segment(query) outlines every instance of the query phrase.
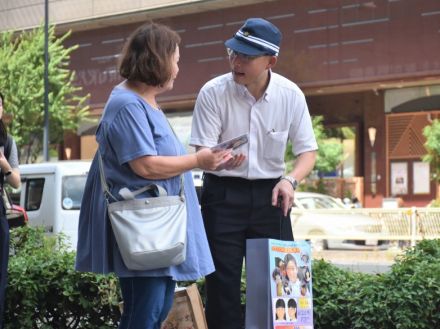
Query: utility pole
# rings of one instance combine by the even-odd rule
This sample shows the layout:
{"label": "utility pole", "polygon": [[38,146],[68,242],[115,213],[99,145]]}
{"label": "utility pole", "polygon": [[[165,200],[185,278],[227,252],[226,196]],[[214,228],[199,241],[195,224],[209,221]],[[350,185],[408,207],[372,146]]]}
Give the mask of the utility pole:
{"label": "utility pole", "polygon": [[43,146],[43,155],[45,161],[49,161],[49,100],[49,81],[48,76],[49,54],[48,49],[49,37],[48,32],[49,26],[49,0],[45,0],[45,25],[44,32],[45,38],[44,36],[45,41],[44,46],[44,123]]}

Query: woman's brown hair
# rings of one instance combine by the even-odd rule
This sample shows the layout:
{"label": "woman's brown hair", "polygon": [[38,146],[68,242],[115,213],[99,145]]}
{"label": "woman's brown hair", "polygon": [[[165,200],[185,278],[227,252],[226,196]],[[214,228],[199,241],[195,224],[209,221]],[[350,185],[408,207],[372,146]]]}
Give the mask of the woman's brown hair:
{"label": "woman's brown hair", "polygon": [[151,86],[162,86],[172,78],[172,57],[181,39],[179,35],[168,27],[160,24],[150,22],[139,27],[131,34],[123,49],[120,60],[119,67],[119,72],[122,77],[130,81],[139,81]]}

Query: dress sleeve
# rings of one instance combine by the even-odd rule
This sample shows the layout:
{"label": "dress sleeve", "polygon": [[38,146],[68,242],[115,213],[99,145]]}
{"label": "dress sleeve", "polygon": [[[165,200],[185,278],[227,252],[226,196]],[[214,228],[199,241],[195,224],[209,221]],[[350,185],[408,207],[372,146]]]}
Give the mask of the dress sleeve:
{"label": "dress sleeve", "polygon": [[114,119],[110,124],[107,131],[107,135],[108,141],[120,165],[145,155],[158,155],[154,141],[152,129],[148,120],[146,109],[139,104],[131,103],[122,107],[118,112]]}

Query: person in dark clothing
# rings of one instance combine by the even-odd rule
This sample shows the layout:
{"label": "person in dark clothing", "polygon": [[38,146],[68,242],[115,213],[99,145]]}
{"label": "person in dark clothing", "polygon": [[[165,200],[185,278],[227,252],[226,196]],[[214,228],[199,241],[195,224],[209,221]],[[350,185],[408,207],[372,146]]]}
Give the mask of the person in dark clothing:
{"label": "person in dark clothing", "polygon": [[[18,154],[16,144],[12,137],[7,134],[7,130],[2,119],[3,115],[3,110],[4,96],[0,92],[0,185],[1,193],[3,193],[4,184],[7,183],[17,189],[20,185],[20,175],[18,167]],[[0,329],[3,329],[3,319],[5,300],[5,296],[7,284],[7,272],[9,252],[9,227],[6,216],[5,208],[2,197],[0,197]]]}

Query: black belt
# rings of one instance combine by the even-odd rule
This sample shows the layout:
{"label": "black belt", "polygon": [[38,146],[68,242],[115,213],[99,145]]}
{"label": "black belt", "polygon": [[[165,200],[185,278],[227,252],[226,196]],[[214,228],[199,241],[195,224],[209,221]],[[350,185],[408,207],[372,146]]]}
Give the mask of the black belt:
{"label": "black belt", "polygon": [[207,179],[208,180],[214,182],[225,183],[236,184],[257,185],[262,185],[271,184],[275,185],[280,179],[281,177],[276,178],[256,179],[252,180],[240,177],[228,176],[219,176],[209,173],[204,173],[203,176],[203,180]]}

